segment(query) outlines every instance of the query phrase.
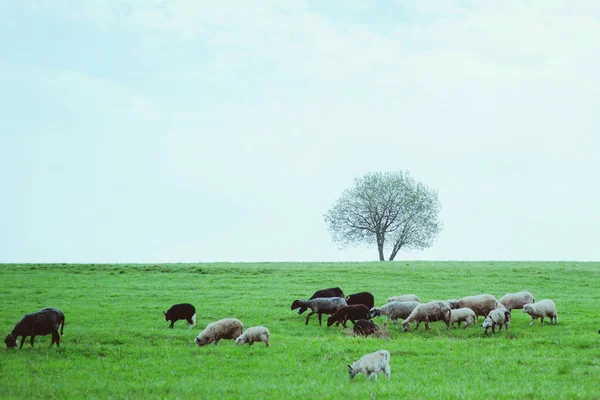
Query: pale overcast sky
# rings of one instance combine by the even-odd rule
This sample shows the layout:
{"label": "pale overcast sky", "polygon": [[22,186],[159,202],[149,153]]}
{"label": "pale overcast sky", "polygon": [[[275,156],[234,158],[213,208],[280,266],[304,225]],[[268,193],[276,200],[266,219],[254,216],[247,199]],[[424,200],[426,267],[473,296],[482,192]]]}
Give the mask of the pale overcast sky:
{"label": "pale overcast sky", "polygon": [[170,0],[5,0],[0,6],[0,151],[1,211],[0,262],[140,262],[377,260],[376,248],[339,249],[330,239],[322,216],[344,189],[365,172],[409,170],[413,177],[439,191],[444,229],[431,250],[399,254],[396,260],[599,260],[600,192],[598,185],[600,66],[600,3],[596,1],[438,1]]}

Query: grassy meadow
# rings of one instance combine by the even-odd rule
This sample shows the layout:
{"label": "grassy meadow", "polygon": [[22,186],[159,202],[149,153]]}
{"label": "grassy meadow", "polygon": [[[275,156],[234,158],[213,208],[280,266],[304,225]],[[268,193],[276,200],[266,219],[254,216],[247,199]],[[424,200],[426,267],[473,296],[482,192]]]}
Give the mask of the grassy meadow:
{"label": "grassy meadow", "polygon": [[[507,398],[530,399],[567,398],[600,398],[600,263],[547,262],[378,262],[374,263],[248,263],[129,265],[0,265],[0,333],[5,337],[25,313],[56,306],[65,313],[66,321],[60,349],[49,347],[50,336],[37,337],[34,349],[26,342],[22,349],[0,349],[0,398],[127,398],[282,399],[403,398],[414,399]],[[432,331],[417,330],[404,333],[390,324],[384,338],[353,337],[350,329],[320,326],[315,315],[305,327],[305,316],[289,309],[294,298],[307,299],[315,290],[338,285],[348,294],[366,290],[374,293],[376,305],[382,305],[388,296],[415,293],[424,301],[487,293],[499,297],[508,292],[530,290],[537,300],[552,298],[558,307],[558,326],[540,325],[539,319],[529,327],[529,316],[515,309],[509,332],[486,337],[481,326],[446,331],[444,323],[432,323]],[[265,324],[271,331],[271,345],[237,346],[231,340],[222,341],[218,346],[196,347],[193,339],[209,322],[228,317],[240,318],[246,327]],[[363,374],[349,381],[346,365],[366,354],[383,348],[391,352],[391,380],[367,381]],[[179,302],[191,302],[197,309],[197,326],[189,330],[185,321],[178,321],[171,330],[161,312]],[[381,326],[385,318],[374,319]]]}

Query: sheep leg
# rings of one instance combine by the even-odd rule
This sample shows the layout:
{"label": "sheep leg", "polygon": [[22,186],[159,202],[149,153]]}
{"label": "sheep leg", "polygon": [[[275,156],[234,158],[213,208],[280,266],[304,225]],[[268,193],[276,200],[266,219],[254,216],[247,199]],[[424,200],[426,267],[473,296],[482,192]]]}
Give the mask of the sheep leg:
{"label": "sheep leg", "polygon": [[320,313],[316,313],[318,314],[319,324],[321,327],[322,325],[322,314]]}
{"label": "sheep leg", "polygon": [[169,328],[173,329],[174,328],[174,324],[175,322],[176,321],[172,320],[170,325]]}
{"label": "sheep leg", "polygon": [[398,318],[393,318],[392,320],[394,323],[397,329],[398,329]]}
{"label": "sheep leg", "polygon": [[310,316],[311,316],[316,313],[311,311],[307,316],[306,319],[305,325],[308,325],[308,323]]}
{"label": "sheep leg", "polygon": [[384,326],[387,326],[387,324],[390,319],[390,317],[388,316],[386,316],[386,321],[384,322]]}
{"label": "sheep leg", "polygon": [[530,327],[532,324],[533,326],[534,320],[533,316],[530,316],[530,325],[529,323]]}
{"label": "sheep leg", "polygon": [[539,317],[541,318],[541,325],[544,325],[544,316]]}
{"label": "sheep leg", "polygon": [[430,330],[429,320],[426,320],[424,324],[425,325],[425,329],[428,330]]}
{"label": "sheep leg", "polygon": [[421,322],[422,321],[418,320],[415,327],[415,332],[417,330]]}
{"label": "sheep leg", "polygon": [[26,336],[24,335],[22,335],[21,340],[20,347],[18,348],[22,349],[23,346],[25,341]]}

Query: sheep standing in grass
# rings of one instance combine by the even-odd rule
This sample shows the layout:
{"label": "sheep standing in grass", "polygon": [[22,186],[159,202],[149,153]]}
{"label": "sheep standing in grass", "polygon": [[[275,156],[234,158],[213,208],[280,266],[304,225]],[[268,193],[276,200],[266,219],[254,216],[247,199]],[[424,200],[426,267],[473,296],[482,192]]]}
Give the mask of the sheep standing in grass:
{"label": "sheep standing in grass", "polygon": [[357,361],[356,361],[351,365],[347,365],[350,379],[353,379],[357,374],[364,373],[368,380],[374,373],[376,381],[380,375],[383,371],[389,381],[391,369],[389,364],[390,358],[390,353],[386,350],[380,350],[373,353],[367,354]]}
{"label": "sheep standing in grass", "polygon": [[465,322],[465,328],[471,326],[477,319],[475,312],[469,308],[465,308],[455,309],[451,309],[451,315],[450,322],[453,328],[456,328],[455,323],[458,323],[458,327],[460,328],[462,322]]}
{"label": "sheep standing in grass", "polygon": [[332,315],[342,307],[347,306],[345,299],[337,297],[331,297],[329,298],[316,298],[308,301],[300,300],[295,300],[292,304],[291,309],[293,310],[299,308],[298,314],[303,314],[309,307],[312,311],[307,315],[305,324],[308,325],[309,318],[314,314],[318,314],[319,325],[322,325],[322,314]]}
{"label": "sheep standing in grass", "polygon": [[474,311],[478,318],[480,316],[486,317],[493,309],[497,308],[498,304],[498,300],[494,296],[487,294],[481,294],[483,295],[469,296],[460,299],[455,303],[451,300],[448,301],[452,308],[458,309],[459,308],[469,308]]}
{"label": "sheep standing in grass", "polygon": [[390,319],[394,322],[397,329],[398,327],[398,318],[402,319],[406,319],[420,303],[416,301],[405,301],[403,302],[397,301],[387,303],[380,307],[375,307],[370,310],[371,318],[377,317],[382,315],[386,315],[386,320],[383,325],[386,326]]}
{"label": "sheep standing in grass", "polygon": [[214,342],[216,346],[221,339],[237,339],[243,332],[243,325],[240,320],[233,318],[228,318],[216,321],[209,324],[206,327],[195,339],[195,343],[199,346],[204,346]]}
{"label": "sheep standing in grass", "polygon": [[413,320],[417,322],[415,330],[419,327],[420,323],[424,321],[426,330],[430,330],[429,324],[430,322],[439,321],[444,321],[446,324],[446,330],[448,330],[450,325],[451,311],[449,304],[445,301],[433,301],[423,304],[419,304],[403,322],[402,325],[403,331],[407,332]]}
{"label": "sheep standing in grass", "polygon": [[555,303],[551,300],[547,299],[546,300],[542,300],[534,304],[527,304],[523,306],[523,312],[529,314],[531,319],[530,325],[532,325],[535,319],[540,318],[542,326],[544,322],[544,317],[549,317],[551,325],[553,322],[557,325],[557,311]]}
{"label": "sheep standing in grass", "polygon": [[243,334],[236,338],[235,344],[242,345],[247,343],[251,346],[255,342],[262,342],[266,344],[266,348],[270,346],[269,339],[270,341],[270,333],[268,328],[261,326],[249,327]]}
{"label": "sheep standing in grass", "polygon": [[535,299],[531,293],[527,291],[515,293],[508,293],[503,296],[498,301],[503,304],[509,312],[513,309],[522,309],[524,305],[529,304],[535,303]]}
{"label": "sheep standing in grass", "polygon": [[420,302],[419,298],[416,295],[412,294],[408,294],[406,295],[397,296],[389,297],[387,300],[388,303],[395,301],[401,302],[405,302],[412,301]]}
{"label": "sheep standing in grass", "polygon": [[347,321],[350,320],[354,324],[356,320],[365,319],[369,319],[369,309],[363,304],[355,304],[343,307],[342,307],[327,319],[327,325],[328,327],[335,323],[337,327],[341,323],[345,329],[347,326]]}
{"label": "sheep standing in grass", "polygon": [[511,316],[510,311],[505,308],[496,308],[489,313],[484,320],[482,326],[484,329],[484,333],[488,333],[490,327],[493,335],[495,332],[495,327],[499,325],[499,332],[504,325],[505,331],[508,332],[509,325]]}

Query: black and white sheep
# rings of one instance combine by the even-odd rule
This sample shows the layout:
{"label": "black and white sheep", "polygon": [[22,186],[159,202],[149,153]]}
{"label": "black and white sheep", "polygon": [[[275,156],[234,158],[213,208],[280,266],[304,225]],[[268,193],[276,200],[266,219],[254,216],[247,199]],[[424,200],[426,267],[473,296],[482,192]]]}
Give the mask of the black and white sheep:
{"label": "black and white sheep", "polygon": [[465,322],[465,328],[471,326],[477,319],[475,312],[469,308],[465,308],[455,309],[451,309],[451,317],[450,322],[453,328],[456,328],[455,324],[458,323],[458,327],[460,328],[462,322]]}
{"label": "black and white sheep", "polygon": [[348,305],[359,304],[363,304],[367,306],[369,310],[374,307],[374,297],[372,293],[366,292],[360,292],[358,293],[352,294],[346,297],[346,301]]}
{"label": "black and white sheep", "polygon": [[353,324],[358,320],[363,319],[369,319],[369,309],[363,304],[354,304],[343,307],[339,309],[327,319],[327,325],[328,327],[336,323],[338,324],[341,323],[345,329],[347,326],[346,324],[349,319]]}
{"label": "black and white sheep", "polygon": [[241,345],[248,343],[251,346],[255,342],[262,342],[266,344],[266,348],[270,346],[270,333],[267,327],[261,326],[256,326],[249,328],[240,335],[235,341],[236,344]]}
{"label": "black and white sheep", "polygon": [[354,324],[353,331],[355,335],[367,336],[375,334],[380,330],[377,325],[371,321],[366,319],[360,319]]}
{"label": "black and white sheep", "polygon": [[484,320],[482,326],[484,329],[484,333],[487,333],[490,327],[493,335],[495,332],[495,327],[499,325],[499,331],[504,327],[506,332],[508,332],[510,321],[511,316],[510,311],[505,308],[496,308],[489,313]]}
{"label": "black and white sheep", "polygon": [[393,301],[386,304],[380,307],[375,307],[370,310],[370,314],[372,318],[374,318],[382,315],[386,316],[386,320],[384,323],[385,327],[390,320],[390,318],[398,329],[398,318],[402,319],[406,319],[420,303],[417,301]]}
{"label": "black and white sheep", "polygon": [[311,296],[309,300],[311,300],[317,298],[338,297],[343,298],[345,297],[343,292],[341,288],[337,287],[333,287],[335,288],[330,288],[319,290],[318,290]]}
{"label": "black and white sheep", "polygon": [[413,301],[420,302],[419,297],[413,294],[408,294],[406,295],[397,296],[389,297],[387,300],[388,303],[395,301],[402,302]]}
{"label": "black and white sheep", "polygon": [[307,315],[305,324],[308,325],[309,318],[314,314],[318,314],[319,325],[322,325],[322,314],[332,315],[341,308],[348,305],[344,298],[334,297],[328,298],[317,298],[305,301],[296,299],[292,304],[291,309],[293,310],[299,308],[298,314],[303,314],[309,307],[312,311]]}
{"label": "black and white sheep", "polygon": [[351,380],[358,374],[362,373],[366,375],[367,379],[370,379],[371,375],[375,375],[375,380],[378,380],[379,375],[383,372],[389,381],[391,370],[389,363],[390,361],[390,353],[386,350],[380,350],[364,356],[357,361],[353,362],[352,365],[347,365],[350,378]]}
{"label": "black and white sheep", "polygon": [[450,325],[451,311],[449,304],[445,301],[431,301],[427,303],[419,304],[407,318],[403,321],[402,325],[403,331],[407,332],[413,320],[417,322],[415,330],[419,327],[420,323],[424,322],[426,330],[430,330],[429,323],[431,322],[440,321],[444,321],[446,325],[446,330],[448,330]]}
{"label": "black and white sheep", "polygon": [[210,323],[206,327],[195,339],[195,343],[199,346],[204,346],[213,343],[217,345],[220,340],[225,339],[237,339],[243,332],[243,325],[241,321],[235,318],[226,318]]}
{"label": "black and white sheep", "polygon": [[[65,319],[64,315],[60,310],[53,308],[46,308],[36,312],[24,315],[20,321],[15,325],[11,333],[5,339],[5,343],[8,348],[16,347],[18,344],[18,337],[21,336],[21,342],[19,348],[22,349],[26,337],[30,335],[30,343],[33,348],[35,336],[42,336],[50,334],[52,335],[51,345],[55,343],[60,348],[60,337],[63,333]],[[60,327],[60,336],[59,334]]]}
{"label": "black and white sheep", "polygon": [[164,316],[166,321],[171,321],[169,328],[174,328],[174,323],[179,320],[186,320],[190,329],[196,325],[196,312],[195,308],[192,304],[186,303],[182,303],[180,304],[176,304],[170,307],[167,311],[163,311]]}
{"label": "black and white sheep", "polygon": [[527,291],[523,291],[516,293],[508,293],[501,297],[498,301],[505,306],[508,311],[510,311],[513,309],[522,309],[524,305],[528,304],[535,303],[535,299],[531,293]]}
{"label": "black and white sheep", "polygon": [[532,325],[535,319],[540,318],[542,326],[544,323],[544,318],[546,317],[550,318],[550,323],[558,324],[557,317],[557,311],[555,303],[551,299],[546,299],[537,302],[533,304],[527,304],[523,306],[523,312],[529,314],[530,318],[531,318],[530,325]]}
{"label": "black and white sheep", "polygon": [[477,317],[481,316],[485,318],[489,313],[489,312],[498,307],[498,301],[493,295],[485,294],[481,294],[483,295],[469,296],[460,299],[454,303],[451,299],[447,301],[453,309],[464,308],[469,308],[474,311]]}

